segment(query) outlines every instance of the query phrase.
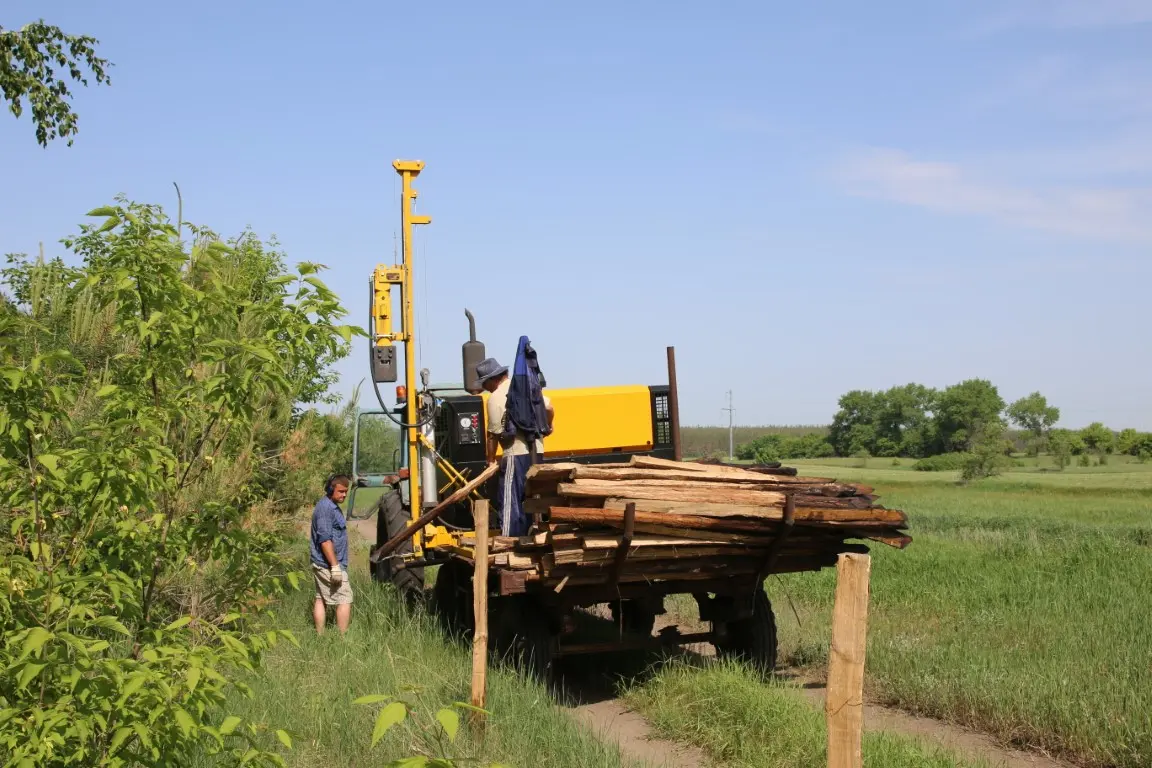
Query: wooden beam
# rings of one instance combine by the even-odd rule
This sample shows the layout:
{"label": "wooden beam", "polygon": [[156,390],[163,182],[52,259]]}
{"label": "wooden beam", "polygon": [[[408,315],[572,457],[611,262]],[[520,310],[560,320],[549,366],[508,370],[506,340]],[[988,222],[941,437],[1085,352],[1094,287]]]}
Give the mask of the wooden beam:
{"label": "wooden beam", "polygon": [[825,708],[828,728],[828,768],[862,768],[863,686],[869,593],[870,557],[858,554],[840,554],[837,564],[837,577]]}
{"label": "wooden beam", "polygon": [[616,549],[612,574],[610,584],[617,585],[632,542],[634,531],[636,507],[634,503],[629,503],[626,507],[624,513],[623,534]]}
{"label": "wooden beam", "polygon": [[404,542],[410,539],[422,528],[436,519],[453,505],[467,498],[473,490],[479,487],[497,472],[499,468],[499,463],[492,463],[475,478],[446,498],[430,511],[426,512],[402,531],[370,554],[369,561],[374,563],[389,555]]}
{"label": "wooden beam", "polygon": [[[476,536],[473,584],[474,606],[474,627],[472,658],[471,703],[473,707],[484,708],[486,695],[487,652],[488,640],[488,591],[487,587],[488,559],[487,552],[488,546],[489,504],[487,500],[482,499],[474,502],[473,507]],[[474,724],[483,726],[483,715],[473,709],[470,714]]]}
{"label": "wooden beam", "polygon": [[678,389],[675,358],[675,349],[672,345],[667,350],[669,395],[668,400],[670,427],[673,449],[673,456],[675,461],[683,461],[680,427],[678,400]]}

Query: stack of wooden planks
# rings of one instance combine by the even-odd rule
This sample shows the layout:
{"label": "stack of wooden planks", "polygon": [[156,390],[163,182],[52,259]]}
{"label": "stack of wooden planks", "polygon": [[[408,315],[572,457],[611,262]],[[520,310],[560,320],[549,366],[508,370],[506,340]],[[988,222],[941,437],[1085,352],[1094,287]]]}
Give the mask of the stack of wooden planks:
{"label": "stack of wooden planks", "polygon": [[634,457],[628,463],[587,465],[572,463],[539,464],[529,471],[526,506],[536,519],[535,533],[522,537],[495,537],[489,550],[493,567],[527,572],[526,578],[556,586],[721,578],[812,570],[834,565],[840,552],[868,552],[867,545],[847,540],[874,540],[900,549],[910,544],[905,513],[876,504],[872,487],[798,475],[795,469],[784,467],[742,468],[724,465]]}

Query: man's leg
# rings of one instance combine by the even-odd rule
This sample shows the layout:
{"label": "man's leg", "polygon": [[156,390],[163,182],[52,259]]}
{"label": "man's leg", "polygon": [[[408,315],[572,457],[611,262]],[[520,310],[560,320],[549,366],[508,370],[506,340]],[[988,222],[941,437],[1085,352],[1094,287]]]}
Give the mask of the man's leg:
{"label": "man's leg", "polygon": [[512,510],[511,535],[516,536],[526,535],[530,527],[530,519],[524,509],[523,502],[526,490],[527,474],[532,464],[530,455],[519,455],[514,457],[514,471],[511,486],[512,504],[510,505]]}
{"label": "man's leg", "polygon": [[323,635],[326,619],[326,607],[321,597],[315,597],[313,605],[313,615],[316,632]]}
{"label": "man's leg", "polygon": [[500,460],[500,468],[496,475],[496,492],[495,497],[496,507],[499,512],[501,535],[506,536],[513,535],[515,507],[518,497],[515,491],[515,456],[505,454]]}
{"label": "man's leg", "polygon": [[350,622],[351,606],[350,602],[336,605],[336,619],[339,630],[342,634],[348,630]]}

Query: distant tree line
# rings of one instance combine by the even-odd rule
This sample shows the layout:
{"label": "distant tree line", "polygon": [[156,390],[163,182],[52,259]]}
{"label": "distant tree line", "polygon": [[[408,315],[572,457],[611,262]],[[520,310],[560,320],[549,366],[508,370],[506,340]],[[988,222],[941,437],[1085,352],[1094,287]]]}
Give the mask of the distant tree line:
{"label": "distant tree line", "polygon": [[1083,457],[1080,463],[1089,463],[1092,456],[1101,464],[1112,454],[1126,454],[1152,460],[1152,435],[1128,428],[1118,433],[1097,422],[1077,431],[1055,428],[1061,412],[1038,391],[1007,404],[991,381],[971,378],[940,390],[913,383],[878,391],[854,390],[842,395],[830,427],[801,434],[769,431],[739,445],[737,458],[762,462],[842,456],[903,457],[922,460],[918,469],[962,469],[973,478],[997,473],[1012,453],[1020,451],[1034,456],[1047,451],[1061,469],[1071,463],[1073,455]]}

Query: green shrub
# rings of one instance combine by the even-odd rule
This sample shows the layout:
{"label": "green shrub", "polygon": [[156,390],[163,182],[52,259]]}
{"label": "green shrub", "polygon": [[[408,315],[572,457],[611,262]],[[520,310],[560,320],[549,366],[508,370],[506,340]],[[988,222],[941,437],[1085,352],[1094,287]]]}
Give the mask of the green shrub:
{"label": "green shrub", "polygon": [[221,711],[233,672],[254,667],[264,650],[291,635],[255,627],[263,605],[295,579],[281,555],[284,528],[276,519],[277,490],[288,470],[281,460],[298,402],[315,402],[325,395],[331,361],[344,355],[353,329],[334,323],[344,311],[309,263],[285,275],[278,255],[249,236],[225,245],[209,231],[182,224],[193,245],[187,252],[181,234],[156,207],[118,204],[91,212],[104,220],[65,244],[79,257],[80,267],[13,259],[2,275],[10,296],[0,303],[0,522],[6,535],[0,542],[0,659],[0,750],[10,765],[63,766],[177,765],[193,744],[257,765],[282,765],[275,743],[290,744],[290,735]]}
{"label": "green shrub", "polygon": [[966,463],[971,460],[972,454],[965,452],[952,452],[923,458],[915,462],[913,470],[934,472],[947,471],[961,471]]}

